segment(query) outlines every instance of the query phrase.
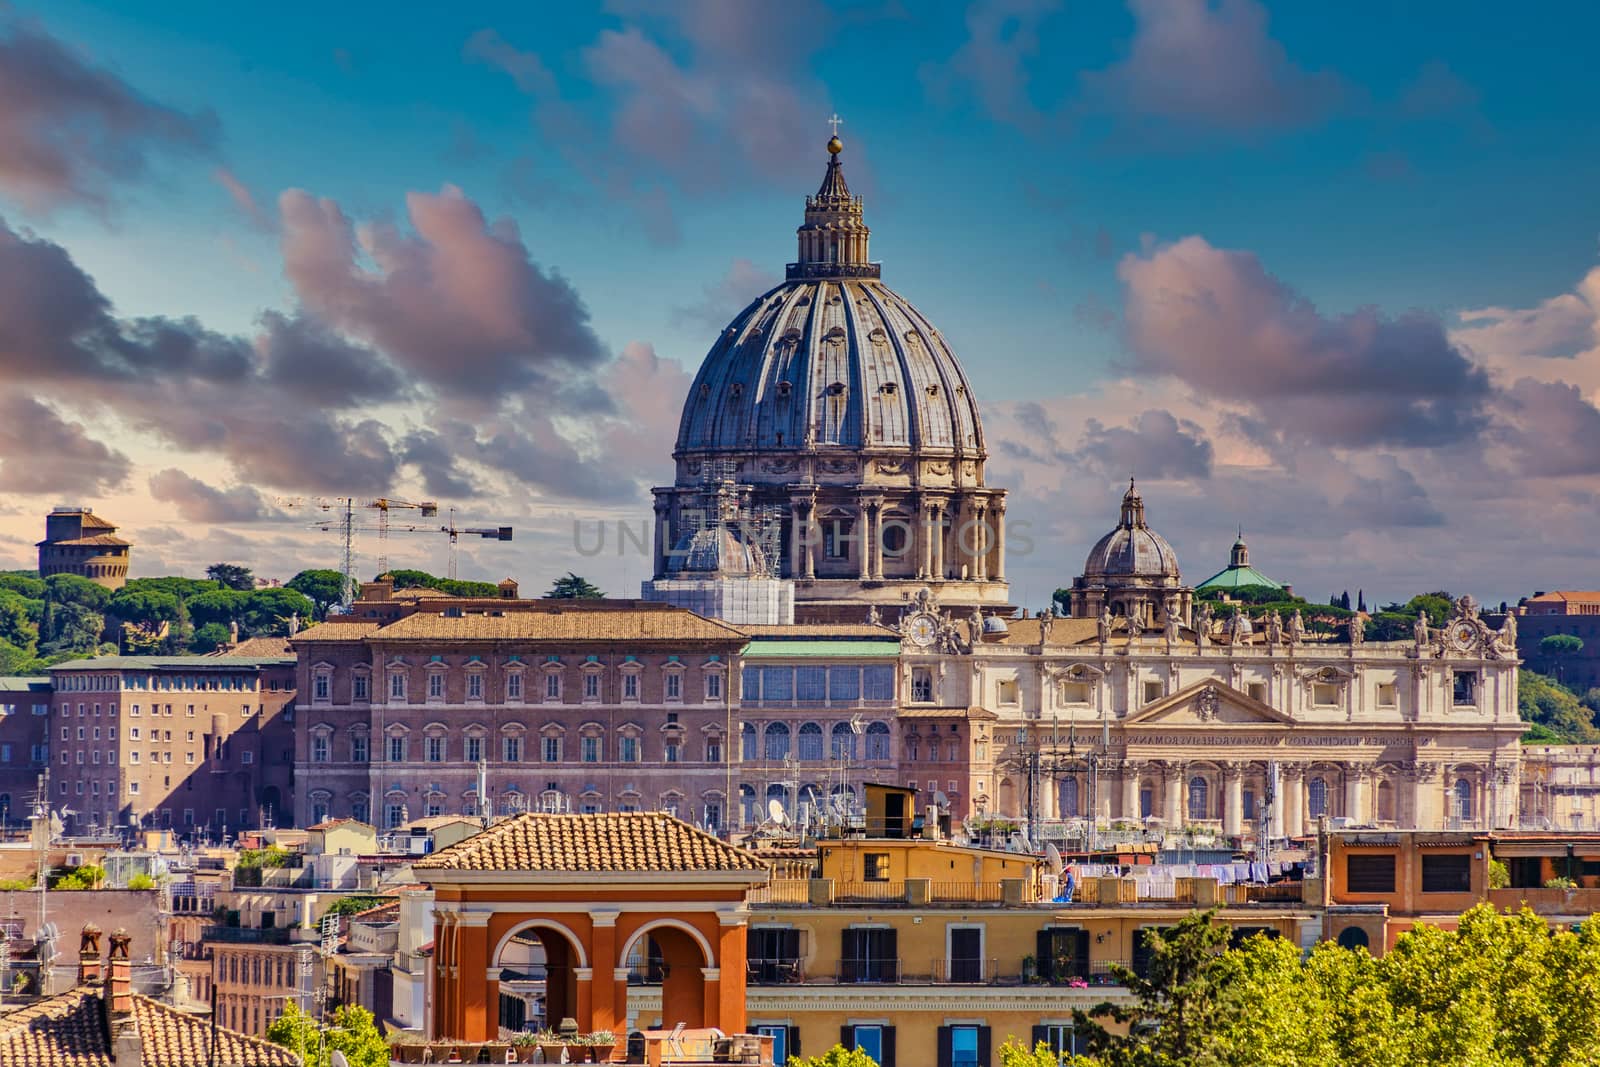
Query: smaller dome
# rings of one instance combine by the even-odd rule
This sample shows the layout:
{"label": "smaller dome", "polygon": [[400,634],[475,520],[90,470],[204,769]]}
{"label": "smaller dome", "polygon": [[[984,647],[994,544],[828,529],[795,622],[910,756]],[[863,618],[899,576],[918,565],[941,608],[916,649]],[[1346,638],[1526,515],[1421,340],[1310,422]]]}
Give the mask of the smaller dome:
{"label": "smaller dome", "polygon": [[989,615],[984,618],[982,631],[985,636],[1004,636],[1009,634],[1009,628],[1007,622],[998,615]]}
{"label": "smaller dome", "polygon": [[677,542],[674,553],[676,562],[672,569],[673,576],[709,575],[742,576],[765,574],[764,556],[759,549],[742,541],[732,529],[720,525],[701,529],[686,535]]}
{"label": "smaller dome", "polygon": [[1101,538],[1088,555],[1083,572],[1084,578],[1113,576],[1120,577],[1179,578],[1180,573],[1175,551],[1165,539],[1146,525],[1142,499],[1131,480],[1123,499],[1121,520],[1118,527]]}

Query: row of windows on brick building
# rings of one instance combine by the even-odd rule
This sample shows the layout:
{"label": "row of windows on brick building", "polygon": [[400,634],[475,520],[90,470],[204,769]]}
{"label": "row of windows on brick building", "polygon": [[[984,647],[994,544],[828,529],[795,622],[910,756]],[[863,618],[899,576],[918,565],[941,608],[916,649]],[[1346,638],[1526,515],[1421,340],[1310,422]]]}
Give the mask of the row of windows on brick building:
{"label": "row of windows on brick building", "polygon": [[[583,700],[597,702],[604,699],[604,666],[586,664],[581,670],[581,694]],[[623,702],[636,702],[641,699],[643,666],[633,669],[624,666],[619,671],[617,695]],[[336,671],[331,666],[318,666],[312,671],[312,702],[320,704],[331,703]],[[688,668],[669,666],[661,669],[663,699],[669,703],[684,700],[684,674]],[[476,669],[466,670],[463,691],[468,702],[486,701],[486,666],[479,661]],[[722,667],[714,663],[703,668],[702,690],[705,702],[721,702],[724,691]],[[565,700],[564,676],[558,666],[543,669],[542,699],[550,703]],[[407,702],[410,698],[410,672],[408,668],[387,671],[389,702]],[[424,690],[426,701],[445,702],[447,692],[447,669],[442,666],[428,670]],[[371,701],[370,670],[357,667],[351,675],[351,699],[355,704]],[[519,702],[525,699],[524,671],[518,668],[504,674],[504,701]]]}
{"label": "row of windows on brick building", "polygon": [[[422,737],[419,749],[421,763],[450,763],[453,747],[448,737],[441,734]],[[622,763],[645,762],[650,756],[643,736],[623,735],[616,739],[615,760]],[[578,738],[577,760],[583,763],[607,762],[607,749],[604,736],[585,735]],[[519,734],[506,734],[499,739],[498,756],[501,762],[528,762],[526,738]],[[537,739],[538,762],[561,763],[566,755],[565,739],[560,736],[545,736]],[[485,737],[468,736],[460,740],[460,759],[468,764],[486,760],[491,749]],[[411,738],[404,736],[391,736],[386,739],[385,754],[389,763],[411,762],[412,758]],[[312,734],[310,756],[312,763],[332,762],[332,732],[323,731]],[[659,759],[667,763],[685,762],[689,756],[683,740],[670,738],[662,742]],[[367,735],[358,733],[351,736],[348,750],[351,763],[370,762],[370,744]],[[712,736],[704,742],[704,761],[712,763],[723,762],[723,747],[720,737]]]}

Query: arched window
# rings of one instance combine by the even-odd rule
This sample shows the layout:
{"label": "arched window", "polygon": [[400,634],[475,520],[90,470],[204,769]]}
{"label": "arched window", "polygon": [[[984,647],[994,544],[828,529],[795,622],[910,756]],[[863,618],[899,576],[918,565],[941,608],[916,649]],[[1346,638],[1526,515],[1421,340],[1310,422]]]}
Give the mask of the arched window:
{"label": "arched window", "polygon": [[750,722],[742,723],[741,732],[741,758],[746,761],[753,761],[757,759],[758,748],[757,743],[757,733],[754,727]]}
{"label": "arched window", "polygon": [[1061,804],[1061,815],[1066,818],[1075,818],[1080,815],[1079,806],[1079,781],[1075,778],[1068,778],[1062,783]]}
{"label": "arched window", "polygon": [[748,825],[755,821],[756,817],[757,797],[754,787],[748,784],[741,784],[739,792],[740,800],[740,820],[743,825]]}
{"label": "arched window", "polygon": [[839,722],[834,724],[831,731],[831,756],[836,759],[854,759],[856,755],[856,747],[853,730],[848,722]]}
{"label": "arched window", "polygon": [[890,758],[889,750],[890,736],[889,726],[882,722],[873,722],[866,728],[865,756],[866,760],[886,760]]}
{"label": "arched window", "polygon": [[1204,777],[1196,776],[1189,781],[1188,788],[1188,818],[1192,821],[1199,821],[1209,818],[1209,794],[1208,783]]}
{"label": "arched window", "polygon": [[820,761],[823,757],[823,734],[821,726],[814,722],[808,722],[801,726],[798,733],[798,758],[802,760]]}
{"label": "arched window", "polygon": [[1471,782],[1463,777],[1456,780],[1454,787],[1454,801],[1457,817],[1464,820],[1469,820],[1473,818],[1473,799]]}
{"label": "arched window", "polygon": [[764,733],[765,741],[763,758],[767,760],[782,760],[788,758],[790,747],[790,732],[788,726],[781,722],[772,722],[766,725]]}
{"label": "arched window", "polygon": [[1328,789],[1326,780],[1320,776],[1311,779],[1308,784],[1309,815],[1313,818],[1329,814],[1328,801]]}
{"label": "arched window", "polygon": [[1369,947],[1369,937],[1365,930],[1360,927],[1350,926],[1341,931],[1337,939],[1338,946],[1346,949],[1365,948]]}

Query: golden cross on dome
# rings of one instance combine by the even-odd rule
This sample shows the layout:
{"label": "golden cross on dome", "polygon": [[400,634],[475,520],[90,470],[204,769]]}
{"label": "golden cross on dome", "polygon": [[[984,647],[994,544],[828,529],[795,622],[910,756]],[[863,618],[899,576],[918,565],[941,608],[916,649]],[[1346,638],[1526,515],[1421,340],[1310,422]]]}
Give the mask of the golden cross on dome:
{"label": "golden cross on dome", "polygon": [[833,137],[837,137],[838,127],[844,121],[835,112],[827,121],[830,125]]}

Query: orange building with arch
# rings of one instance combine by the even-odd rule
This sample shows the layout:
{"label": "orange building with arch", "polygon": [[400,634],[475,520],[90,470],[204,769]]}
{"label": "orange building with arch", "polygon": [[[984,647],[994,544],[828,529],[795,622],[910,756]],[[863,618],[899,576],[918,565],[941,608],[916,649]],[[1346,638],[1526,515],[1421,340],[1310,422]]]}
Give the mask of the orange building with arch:
{"label": "orange building with arch", "polygon": [[[522,814],[417,862],[415,870],[435,891],[435,952],[431,1032],[435,1037],[486,1042],[499,1036],[501,980],[540,950],[545,1017],[552,1027],[571,1017],[582,1031],[624,1031],[659,1020],[662,1026],[715,1027],[731,1034],[745,1030],[747,889],[769,881],[768,866],[758,857],[660,812],[591,814]],[[629,1005],[631,959],[652,969],[660,984],[659,1003]]]}

